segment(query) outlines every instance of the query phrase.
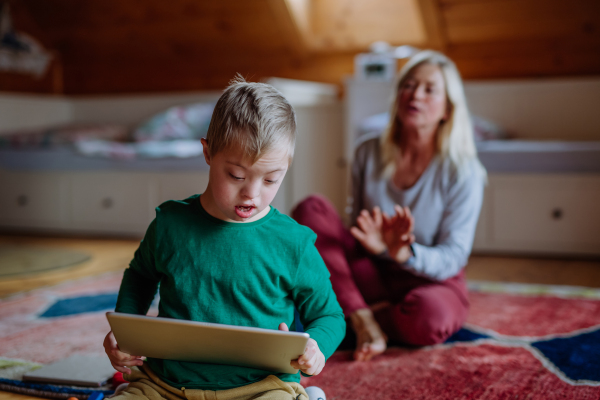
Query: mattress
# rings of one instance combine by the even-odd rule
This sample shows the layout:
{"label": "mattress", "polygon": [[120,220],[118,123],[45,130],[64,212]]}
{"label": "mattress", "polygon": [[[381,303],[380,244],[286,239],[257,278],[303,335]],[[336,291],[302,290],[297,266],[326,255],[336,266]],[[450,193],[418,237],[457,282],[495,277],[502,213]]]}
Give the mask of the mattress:
{"label": "mattress", "polygon": [[[533,141],[517,140],[490,140],[477,143],[478,156],[489,173],[600,173],[600,142]],[[35,171],[89,171],[93,170],[162,172],[175,171],[205,171],[209,169],[202,156],[186,158],[162,158],[158,159],[138,158],[131,160],[120,160],[97,157],[87,157],[77,153],[69,146],[58,146],[51,149],[0,149],[0,168],[8,170]]]}
{"label": "mattress", "polygon": [[600,142],[538,141],[514,140],[491,140],[477,142],[478,156],[489,173],[600,173]]}
{"label": "mattress", "polygon": [[76,152],[72,146],[65,145],[51,148],[19,149],[0,149],[0,168],[7,170],[20,171],[129,171],[152,172],[187,171],[207,171],[209,168],[205,161],[203,156],[184,158],[139,158],[122,160],[110,158],[84,156]]}

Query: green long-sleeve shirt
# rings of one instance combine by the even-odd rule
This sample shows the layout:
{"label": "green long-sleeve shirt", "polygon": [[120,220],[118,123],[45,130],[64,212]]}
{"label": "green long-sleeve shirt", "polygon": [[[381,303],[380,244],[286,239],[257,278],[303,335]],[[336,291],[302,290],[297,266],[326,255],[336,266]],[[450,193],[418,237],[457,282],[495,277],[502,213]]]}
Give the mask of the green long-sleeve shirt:
{"label": "green long-sleeve shirt", "polygon": [[[292,325],[296,305],[306,332],[316,341],[326,358],[334,352],[345,333],[344,317],[331,286],[328,270],[314,245],[316,235],[308,228],[300,225],[274,208],[260,220],[248,223],[231,223],[212,217],[202,208],[198,194],[181,201],[168,201],[156,208],[156,215],[124,275],[119,293],[116,311],[135,314],[146,314],[158,288],[160,288],[159,316],[197,321],[274,329],[282,322]],[[185,362],[149,358],[147,362],[153,371],[166,382],[175,387],[221,390],[246,385],[263,379],[272,372],[247,367]],[[300,374],[277,373],[278,377],[284,381],[300,381]]]}

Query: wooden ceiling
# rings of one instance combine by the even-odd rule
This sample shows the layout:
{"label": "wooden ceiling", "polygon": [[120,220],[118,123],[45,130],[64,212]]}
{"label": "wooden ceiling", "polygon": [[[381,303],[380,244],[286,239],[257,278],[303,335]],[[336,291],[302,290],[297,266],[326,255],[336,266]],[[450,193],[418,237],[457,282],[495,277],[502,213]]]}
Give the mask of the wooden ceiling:
{"label": "wooden ceiling", "polygon": [[16,30],[31,34],[57,55],[49,74],[40,80],[13,74],[0,73],[0,90],[81,94],[118,93],[220,89],[238,72],[252,80],[276,76],[341,84],[344,75],[352,74],[354,54],[368,50],[369,44],[376,40],[384,40],[394,45],[410,44],[418,47],[439,49],[454,59],[466,79],[504,78],[600,74],[600,1],[596,0],[128,0],[9,0]]}

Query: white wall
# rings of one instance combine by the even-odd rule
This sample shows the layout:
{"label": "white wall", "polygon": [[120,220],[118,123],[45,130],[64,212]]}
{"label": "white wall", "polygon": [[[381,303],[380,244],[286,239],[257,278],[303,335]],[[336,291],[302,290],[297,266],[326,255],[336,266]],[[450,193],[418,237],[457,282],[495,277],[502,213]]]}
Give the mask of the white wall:
{"label": "white wall", "polygon": [[70,123],[80,124],[91,123],[100,123],[134,125],[153,115],[171,106],[196,102],[212,101],[216,102],[222,92],[200,92],[177,94],[159,94],[83,97],[75,97],[36,95],[23,95],[8,93],[0,94],[0,134],[16,130],[52,126]]}
{"label": "white wall", "polygon": [[4,131],[42,127],[67,123],[73,119],[73,113],[71,102],[66,98],[57,96],[31,95],[24,95],[4,93],[0,95],[0,135]]}
{"label": "white wall", "polygon": [[[490,120],[511,132],[519,139],[592,140],[600,140],[600,120],[597,116],[600,110],[600,76],[587,78],[573,78],[479,81],[465,81],[465,90],[469,106],[472,113]],[[362,82],[351,78],[346,81],[346,113],[345,117],[347,142],[347,154],[349,158],[353,152],[353,142],[358,124],[366,117],[389,110],[393,84],[389,82]]]}
{"label": "white wall", "polygon": [[527,139],[593,140],[600,140],[600,119],[597,115],[600,111],[600,78],[563,79],[516,80],[508,81],[466,81],[465,89],[469,104],[472,113],[488,119],[497,123],[504,128],[514,133],[518,138]]}
{"label": "white wall", "polygon": [[136,124],[151,116],[172,106],[197,102],[216,102],[221,94],[221,92],[216,91],[212,92],[204,92],[169,94],[163,94],[108,96],[82,97],[69,97],[73,111],[73,123],[105,123],[128,124]]}

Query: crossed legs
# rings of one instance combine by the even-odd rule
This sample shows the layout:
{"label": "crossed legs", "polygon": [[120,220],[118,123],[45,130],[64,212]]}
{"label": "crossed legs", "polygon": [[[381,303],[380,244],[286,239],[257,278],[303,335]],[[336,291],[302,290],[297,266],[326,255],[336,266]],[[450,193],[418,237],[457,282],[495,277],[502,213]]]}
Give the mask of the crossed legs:
{"label": "crossed legs", "polygon": [[[292,215],[296,221],[313,229],[317,235],[316,246],[324,260],[331,274],[332,286],[346,316],[350,321],[357,334],[357,351],[354,355],[360,359],[360,348],[366,348],[376,354],[385,350],[385,336],[392,340],[411,345],[429,345],[443,342],[461,327],[468,315],[468,304],[464,272],[444,282],[436,282],[416,276],[393,262],[368,255],[344,226],[337,212],[327,199],[320,196],[310,196],[295,208]],[[382,339],[384,346],[380,346]]]}

